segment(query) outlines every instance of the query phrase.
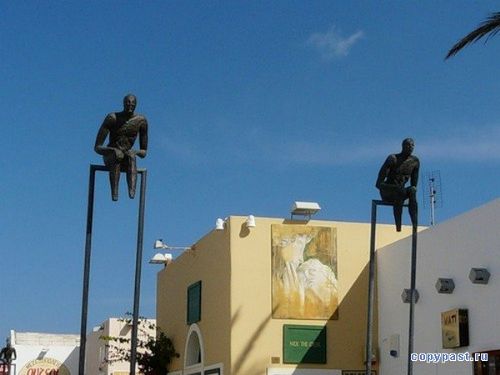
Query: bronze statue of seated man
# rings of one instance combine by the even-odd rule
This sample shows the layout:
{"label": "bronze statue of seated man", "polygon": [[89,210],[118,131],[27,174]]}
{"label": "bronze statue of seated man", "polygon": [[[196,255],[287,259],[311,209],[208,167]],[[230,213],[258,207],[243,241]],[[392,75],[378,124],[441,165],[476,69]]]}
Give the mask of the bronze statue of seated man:
{"label": "bronze statue of seated man", "polygon": [[[96,138],[94,151],[103,156],[104,163],[109,169],[109,176],[111,188],[112,200],[117,202],[118,198],[118,192],[120,172],[125,172],[127,175],[127,181],[129,197],[132,199],[135,195],[137,176],[136,156],[143,158],[146,156],[148,139],[148,124],[145,117],[134,113],[137,104],[137,100],[134,95],[130,94],[123,98],[123,111],[108,114],[104,120],[99,130]],[[136,150],[132,148],[138,135],[139,137],[139,149]],[[109,141],[106,147],[103,145],[109,134]]]}
{"label": "bronze statue of seated man", "polygon": [[[413,227],[418,226],[418,207],[416,195],[420,163],[418,158],[412,154],[414,149],[414,141],[410,138],[405,138],[402,143],[402,149],[400,153],[389,155],[380,169],[376,183],[376,187],[379,189],[382,200],[393,205],[393,209],[396,227],[397,231],[401,231],[402,215],[402,210],[404,202],[408,199],[408,203],[409,213]],[[407,181],[410,181],[410,185],[406,187]]]}

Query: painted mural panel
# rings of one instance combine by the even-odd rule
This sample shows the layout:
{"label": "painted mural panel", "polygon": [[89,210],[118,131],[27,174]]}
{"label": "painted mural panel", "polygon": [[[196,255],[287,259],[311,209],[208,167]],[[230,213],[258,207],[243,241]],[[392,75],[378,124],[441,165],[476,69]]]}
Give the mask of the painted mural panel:
{"label": "painted mural panel", "polygon": [[272,288],[273,318],[292,319],[336,319],[338,302],[337,267],[336,228],[300,225],[272,225],[271,229],[272,243]]}

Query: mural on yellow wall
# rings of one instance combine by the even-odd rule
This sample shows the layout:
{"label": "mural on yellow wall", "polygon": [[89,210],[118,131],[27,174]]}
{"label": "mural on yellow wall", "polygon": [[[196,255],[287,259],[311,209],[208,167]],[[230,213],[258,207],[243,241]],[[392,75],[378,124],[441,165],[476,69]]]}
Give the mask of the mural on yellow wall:
{"label": "mural on yellow wall", "polygon": [[336,312],[338,305],[337,264],[336,233],[335,228],[299,225],[272,225],[271,229],[272,239],[272,290],[273,318],[292,319],[337,319]]}

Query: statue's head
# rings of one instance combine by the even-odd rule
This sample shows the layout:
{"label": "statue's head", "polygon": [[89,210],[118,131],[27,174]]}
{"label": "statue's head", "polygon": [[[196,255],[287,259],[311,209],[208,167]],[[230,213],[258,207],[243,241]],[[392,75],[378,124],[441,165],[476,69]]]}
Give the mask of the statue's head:
{"label": "statue's head", "polygon": [[403,154],[408,156],[411,155],[413,151],[415,146],[414,141],[412,138],[407,138],[402,141],[402,152]]}
{"label": "statue's head", "polygon": [[127,94],[123,99],[123,103],[124,111],[125,112],[129,114],[133,114],[137,104],[137,100],[135,95],[131,94]]}

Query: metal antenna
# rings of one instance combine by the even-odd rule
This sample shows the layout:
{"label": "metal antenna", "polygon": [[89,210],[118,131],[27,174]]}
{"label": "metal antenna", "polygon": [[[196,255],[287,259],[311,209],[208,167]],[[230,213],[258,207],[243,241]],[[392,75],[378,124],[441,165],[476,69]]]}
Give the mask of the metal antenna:
{"label": "metal antenna", "polygon": [[442,195],[441,180],[440,171],[433,171],[425,173],[425,178],[423,182],[423,194],[424,208],[430,207],[430,226],[435,225],[435,211],[437,207],[442,207]]}

